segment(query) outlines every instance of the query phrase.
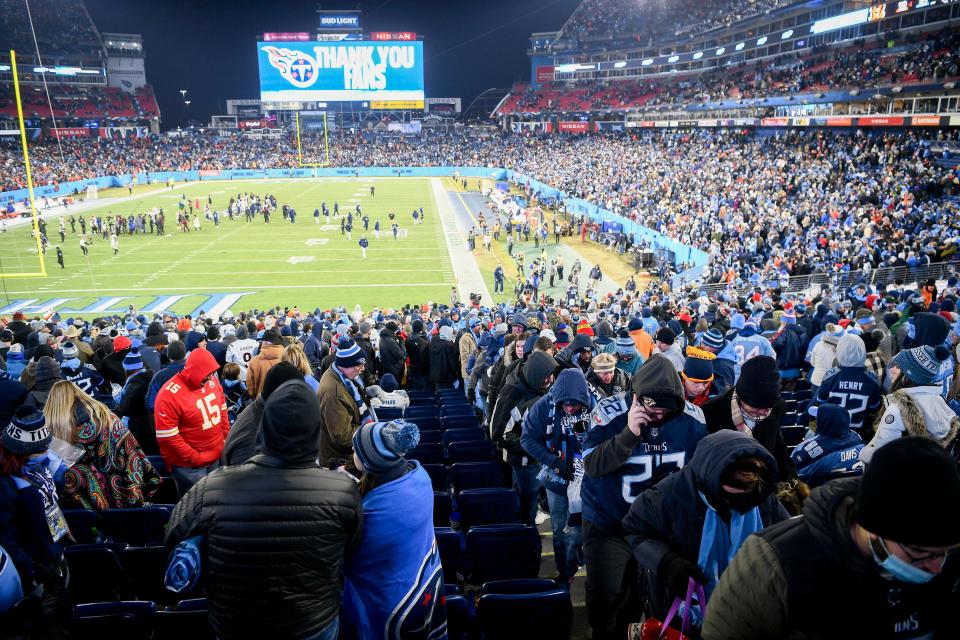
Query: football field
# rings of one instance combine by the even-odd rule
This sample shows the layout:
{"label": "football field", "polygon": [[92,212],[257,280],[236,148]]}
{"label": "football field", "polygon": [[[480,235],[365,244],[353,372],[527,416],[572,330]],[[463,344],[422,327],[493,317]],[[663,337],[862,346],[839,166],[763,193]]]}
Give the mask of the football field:
{"label": "football field", "polygon": [[[213,181],[174,186],[139,187],[137,195],[122,198],[102,198],[94,209],[65,211],[66,240],[61,243],[58,214],[44,216],[49,244],[45,257],[48,277],[6,278],[0,280],[0,310],[26,306],[37,312],[54,306],[60,313],[93,314],[119,312],[132,305],[143,312],[216,313],[277,305],[310,309],[359,304],[397,307],[426,301],[449,302],[450,287],[456,284],[430,180],[420,178],[348,179],[348,178]],[[148,213],[153,207],[163,208],[166,220],[166,235],[119,235],[119,251],[115,256],[108,240],[88,233],[91,216]],[[9,225],[0,236],[0,270],[6,274],[39,270],[38,257],[30,225]],[[261,215],[248,223],[242,215],[231,220],[225,214],[231,197],[249,193],[276,196],[277,206],[267,225]],[[200,199],[201,231],[181,232],[176,225],[178,204],[183,196],[192,204]],[[92,239],[88,257],[80,251],[80,226],[72,233],[69,215],[86,217],[88,234]],[[354,212],[352,240],[341,234],[340,220],[332,217],[334,202],[339,204],[341,216]],[[211,196],[212,208],[222,213],[219,227],[204,219],[203,207]],[[288,203],[298,211],[294,225],[282,217],[280,207]],[[321,215],[319,225],[312,214],[325,201],[331,212],[329,220]],[[412,210],[422,207],[426,222],[413,225]],[[394,240],[390,223],[397,222],[407,236]],[[363,235],[370,241],[365,260],[358,242]],[[369,217],[369,231],[364,230],[356,205]],[[65,268],[56,263],[56,246],[62,246]],[[380,222],[380,239],[373,233],[376,220]]]}

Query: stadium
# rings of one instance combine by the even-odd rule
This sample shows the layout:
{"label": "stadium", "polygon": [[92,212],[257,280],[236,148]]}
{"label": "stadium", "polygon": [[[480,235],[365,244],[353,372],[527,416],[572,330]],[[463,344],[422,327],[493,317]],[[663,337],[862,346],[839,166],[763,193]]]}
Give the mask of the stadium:
{"label": "stadium", "polygon": [[960,412],[960,1],[699,0],[551,0],[537,4],[404,2],[238,3],[230,8],[101,0],[0,0],[0,638],[74,637],[371,639],[956,638],[960,588]]}

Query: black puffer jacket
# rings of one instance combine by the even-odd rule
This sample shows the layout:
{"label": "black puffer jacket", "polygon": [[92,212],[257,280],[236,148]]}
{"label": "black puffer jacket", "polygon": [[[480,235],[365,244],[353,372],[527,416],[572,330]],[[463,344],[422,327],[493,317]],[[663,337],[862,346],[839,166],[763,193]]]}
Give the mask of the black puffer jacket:
{"label": "black puffer jacket", "polygon": [[430,365],[429,376],[430,382],[448,384],[459,378],[460,366],[459,351],[454,343],[437,336],[431,341],[429,349],[429,359]]}
{"label": "black puffer jacket", "polygon": [[423,334],[419,333],[410,336],[405,343],[406,351],[410,359],[410,367],[409,372],[411,376],[422,377],[427,377],[430,371],[429,344]]}
{"label": "black puffer jacket", "polygon": [[167,552],[171,552],[179,542],[194,535],[205,535],[205,584],[212,628],[219,638],[268,637],[275,640],[311,637],[325,628],[339,612],[340,575],[344,557],[358,546],[361,538],[362,504],[356,484],[344,475],[317,467],[320,415],[318,400],[306,382],[296,380],[283,383],[266,402],[258,444],[262,452],[243,465],[221,469],[203,479],[182,498],[172,514],[166,537]]}
{"label": "black puffer jacket", "polygon": [[380,332],[380,343],[379,348],[380,352],[381,376],[389,373],[393,375],[399,383],[403,378],[404,365],[406,354],[395,331],[385,328]]}
{"label": "black puffer jacket", "polygon": [[492,438],[503,451],[504,461],[516,466],[523,466],[535,462],[534,458],[524,451],[520,442],[522,431],[522,418],[525,411],[548,390],[543,386],[548,377],[556,371],[559,365],[548,352],[533,352],[525,362],[521,362],[506,378],[496,400],[491,420]]}

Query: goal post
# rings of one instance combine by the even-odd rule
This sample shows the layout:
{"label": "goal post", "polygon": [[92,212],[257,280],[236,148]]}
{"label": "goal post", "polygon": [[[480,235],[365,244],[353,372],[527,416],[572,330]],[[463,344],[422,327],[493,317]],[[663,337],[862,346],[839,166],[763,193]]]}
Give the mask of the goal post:
{"label": "goal post", "polygon": [[10,63],[14,87],[20,135],[28,193],[28,198],[31,212],[33,232],[38,261],[39,270],[34,272],[25,271],[8,273],[4,269],[0,269],[0,279],[19,278],[47,277],[39,224],[39,217],[36,206],[29,155],[18,73],[15,50],[9,50]]}
{"label": "goal post", "polygon": [[330,165],[330,159],[328,125],[326,112],[312,111],[299,111],[294,114],[294,124],[296,139],[298,163],[300,167],[325,167]]}

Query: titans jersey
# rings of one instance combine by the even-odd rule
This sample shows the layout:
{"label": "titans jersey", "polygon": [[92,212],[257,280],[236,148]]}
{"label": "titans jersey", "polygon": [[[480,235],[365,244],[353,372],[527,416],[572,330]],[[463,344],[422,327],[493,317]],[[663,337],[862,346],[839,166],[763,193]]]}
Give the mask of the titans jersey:
{"label": "titans jersey", "polygon": [[776,359],[776,353],[769,339],[759,334],[755,334],[750,336],[738,336],[731,342],[737,361],[735,369],[735,378],[739,380],[740,370],[743,364],[748,360],[759,355],[768,356]]}
{"label": "titans jersey", "polygon": [[874,374],[861,367],[840,367],[829,370],[826,374],[814,400],[816,404],[828,403],[838,404],[849,411],[851,419],[850,428],[859,432],[864,426],[865,417],[878,411],[882,403],[883,391],[880,383]]}
{"label": "titans jersey", "polygon": [[[600,529],[619,533],[621,520],[627,513],[632,502],[646,489],[670,473],[684,466],[692,457],[698,441],[707,435],[704,417],[701,409],[687,401],[684,411],[664,424],[654,427],[642,427],[641,442],[636,444],[630,456],[621,467],[597,477],[584,474],[581,490],[584,517]],[[619,434],[626,428],[628,410],[633,400],[632,391],[602,399],[594,409],[584,445],[584,460],[588,459],[601,444]]]}
{"label": "titans jersey", "polygon": [[98,388],[104,383],[104,379],[100,373],[90,365],[82,365],[76,369],[62,367],[61,371],[65,380],[72,382],[89,396],[96,397]]}

